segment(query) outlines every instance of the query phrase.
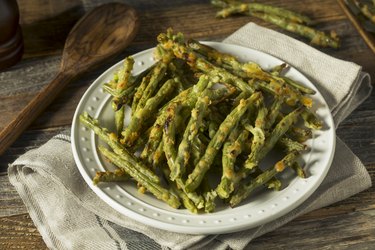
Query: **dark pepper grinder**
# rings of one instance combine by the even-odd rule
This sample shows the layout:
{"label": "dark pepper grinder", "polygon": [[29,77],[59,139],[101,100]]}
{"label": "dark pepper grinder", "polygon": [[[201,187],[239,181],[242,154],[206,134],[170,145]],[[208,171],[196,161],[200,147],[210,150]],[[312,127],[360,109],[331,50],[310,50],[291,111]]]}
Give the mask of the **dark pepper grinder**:
{"label": "dark pepper grinder", "polygon": [[0,0],[0,70],[4,69],[11,66],[15,64],[22,58],[23,50],[23,43],[22,32],[19,23],[19,11],[18,6],[16,0]]}

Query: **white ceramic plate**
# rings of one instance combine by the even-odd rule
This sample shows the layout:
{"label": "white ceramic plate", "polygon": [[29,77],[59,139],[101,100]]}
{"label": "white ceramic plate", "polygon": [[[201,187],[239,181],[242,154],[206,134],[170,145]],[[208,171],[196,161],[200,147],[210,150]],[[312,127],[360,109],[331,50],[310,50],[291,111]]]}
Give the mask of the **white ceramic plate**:
{"label": "white ceramic plate", "polygon": [[[177,232],[193,234],[206,234],[227,233],[252,228],[279,218],[295,208],[308,198],[318,187],[326,175],[332,162],[335,145],[335,135],[334,126],[331,114],[325,100],[313,84],[293,67],[288,71],[287,76],[304,84],[318,92],[313,96],[314,104],[313,108],[324,123],[324,128],[319,131],[314,131],[313,138],[306,143],[310,150],[302,155],[309,177],[305,179],[298,178],[290,171],[285,171],[280,177],[287,186],[280,191],[264,191],[250,197],[235,208],[219,204],[214,212],[210,214],[192,214],[185,209],[174,209],[149,194],[140,194],[133,184],[123,184],[111,183],[94,186],[91,181],[96,172],[115,168],[109,164],[105,162],[98,152],[97,147],[101,143],[91,130],[87,129],[79,123],[79,115],[86,111],[92,116],[99,119],[101,124],[109,128],[113,128],[113,112],[110,105],[110,96],[102,91],[102,84],[110,80],[115,72],[122,66],[122,61],[113,66],[96,79],[83,96],[75,112],[72,125],[72,146],[74,157],[80,172],[87,183],[97,195],[117,211],[142,223],[161,229]],[[254,61],[266,69],[283,63],[279,59],[264,53],[243,47],[213,42],[209,42],[208,44],[221,51],[233,54],[243,61]],[[136,74],[153,64],[152,48],[134,55],[135,63],[133,73]]]}

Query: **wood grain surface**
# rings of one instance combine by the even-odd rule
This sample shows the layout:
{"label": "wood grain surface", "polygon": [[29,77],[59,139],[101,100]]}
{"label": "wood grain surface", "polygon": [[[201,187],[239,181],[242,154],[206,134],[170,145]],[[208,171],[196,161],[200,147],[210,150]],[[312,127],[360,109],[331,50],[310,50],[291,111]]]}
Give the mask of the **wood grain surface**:
{"label": "wood grain surface", "polygon": [[375,53],[375,34],[366,31],[361,24],[360,20],[352,13],[347,5],[346,6],[345,0],[338,0],[338,2],[346,15],[347,15],[348,19],[352,22],[354,27],[358,30],[359,33],[372,51]]}
{"label": "wood grain surface", "polygon": [[85,72],[92,70],[112,57],[125,49],[134,38],[139,26],[138,15],[134,9],[126,5],[118,3],[108,3],[100,6],[85,14],[74,26],[69,33],[65,42],[62,56],[60,69],[53,79],[34,96],[31,101],[18,112],[14,118],[10,120],[6,120],[6,125],[0,132],[0,155],[16,140],[21,133],[25,130],[71,81]]}
{"label": "wood grain surface", "polygon": [[[54,135],[70,127],[73,113],[83,93],[95,78],[111,65],[126,56],[156,45],[155,36],[170,26],[192,37],[202,40],[221,40],[245,24],[251,21],[295,37],[271,25],[250,17],[236,17],[220,20],[215,18],[216,9],[210,5],[209,1],[185,0],[168,1],[164,0],[127,0],[126,3],[134,7],[140,15],[141,26],[135,39],[125,51],[114,57],[107,63],[96,70],[87,73],[75,81],[65,90],[61,92],[57,98],[0,158],[0,249],[22,248],[27,249],[46,249],[44,242],[32,222],[20,198],[9,182],[6,175],[7,165],[27,150],[40,146]],[[18,0],[25,43],[25,55],[21,62],[0,74],[0,109],[1,113],[0,128],[4,127],[7,121],[15,116],[51,79],[58,70],[65,37],[78,18],[94,6],[107,2],[103,0],[71,0],[67,1],[47,0]],[[251,242],[251,249],[375,249],[375,188],[373,187],[345,200],[324,208],[305,214],[282,227]],[[339,50],[325,49],[320,50],[335,57],[357,63],[375,79],[375,57],[338,4],[336,0],[315,0],[300,1],[292,0],[278,1],[268,0],[260,2],[268,3],[298,11],[308,15],[314,19],[318,28],[328,31],[335,30],[342,39],[342,46]],[[337,130],[337,134],[354,152],[362,160],[369,172],[373,181],[375,180],[375,92],[346,119]]]}

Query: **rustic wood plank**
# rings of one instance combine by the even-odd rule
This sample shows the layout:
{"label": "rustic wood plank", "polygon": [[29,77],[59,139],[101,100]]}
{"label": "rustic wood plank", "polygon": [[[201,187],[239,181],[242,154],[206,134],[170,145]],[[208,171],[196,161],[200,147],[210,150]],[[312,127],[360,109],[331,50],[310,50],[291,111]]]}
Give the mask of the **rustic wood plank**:
{"label": "rustic wood plank", "polygon": [[[373,225],[374,215],[373,213],[354,212],[352,213],[348,213],[343,216],[333,216],[328,219],[323,217],[317,217],[310,220],[298,221],[293,221],[286,225],[253,241],[249,249],[336,249],[371,249],[375,243],[375,226]],[[338,229],[340,233],[338,234]]]}
{"label": "rustic wood plank", "polygon": [[48,249],[39,233],[35,227],[31,219],[27,213],[22,215],[12,216],[8,217],[0,218],[0,249]]}
{"label": "rustic wood plank", "polygon": [[350,9],[346,4],[344,0],[338,0],[338,2],[346,15],[353,24],[353,26],[357,29],[359,34],[361,35],[363,39],[368,45],[371,50],[375,53],[375,34],[370,32],[367,32],[363,26],[359,18],[353,13],[352,13]]}
{"label": "rustic wood plank", "polygon": [[0,177],[0,191],[1,189],[0,196],[0,217],[4,217],[9,216],[23,214],[27,213],[26,207],[23,203],[14,187],[10,184],[8,177],[6,174],[1,174]]}
{"label": "rustic wood plank", "polygon": [[64,131],[70,128],[70,126],[59,126],[41,130],[29,130],[23,133],[19,139],[2,155],[0,157],[0,173],[5,174],[9,163],[12,163],[16,158],[29,150],[36,148],[42,145],[50,139],[55,135]]}
{"label": "rustic wood plank", "polygon": [[18,0],[20,15],[20,23],[22,28],[25,47],[24,58],[28,58],[38,56],[53,55],[57,55],[61,54],[65,39],[70,30],[79,18],[84,14],[85,10],[80,0],[55,1],[47,0],[35,0],[31,1],[25,0]]}

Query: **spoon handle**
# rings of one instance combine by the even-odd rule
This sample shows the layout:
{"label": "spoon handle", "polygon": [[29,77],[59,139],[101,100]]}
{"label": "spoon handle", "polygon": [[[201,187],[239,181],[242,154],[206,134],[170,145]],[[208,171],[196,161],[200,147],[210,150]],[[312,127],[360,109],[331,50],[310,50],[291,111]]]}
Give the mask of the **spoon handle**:
{"label": "spoon handle", "polygon": [[18,137],[42,112],[55,98],[68,83],[73,79],[74,75],[64,72],[59,72],[52,81],[43,88],[29,103],[14,119],[14,120],[7,125],[0,133],[0,156]]}

